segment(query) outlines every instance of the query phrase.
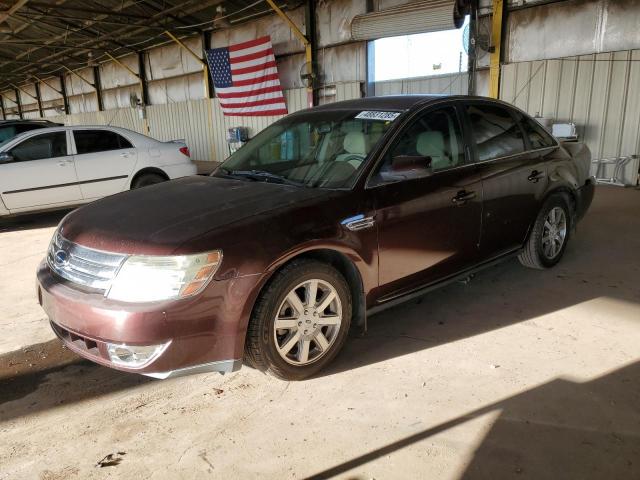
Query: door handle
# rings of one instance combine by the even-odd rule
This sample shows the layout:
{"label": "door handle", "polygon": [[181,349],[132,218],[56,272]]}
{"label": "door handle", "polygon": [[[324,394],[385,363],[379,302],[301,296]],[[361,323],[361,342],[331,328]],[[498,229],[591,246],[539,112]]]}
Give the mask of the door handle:
{"label": "door handle", "polygon": [[130,153],[126,152],[122,153],[119,155],[124,158],[126,158],[130,157]]}
{"label": "door handle", "polygon": [[60,166],[65,166],[73,163],[73,160],[62,160],[58,162],[59,167]]}
{"label": "door handle", "polygon": [[533,170],[529,176],[527,177],[528,181],[535,183],[536,183],[540,180],[545,177],[545,173],[544,172],[540,172],[536,170]]}
{"label": "door handle", "polygon": [[457,205],[463,205],[468,201],[473,199],[476,197],[476,193],[473,191],[469,191],[463,190],[458,192],[456,196],[452,198],[452,202]]}

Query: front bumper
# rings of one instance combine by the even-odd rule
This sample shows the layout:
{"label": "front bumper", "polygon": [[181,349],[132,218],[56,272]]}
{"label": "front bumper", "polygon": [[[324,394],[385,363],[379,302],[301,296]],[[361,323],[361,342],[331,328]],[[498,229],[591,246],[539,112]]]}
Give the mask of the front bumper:
{"label": "front bumper", "polygon": [[[180,374],[208,371],[230,372],[240,368],[250,307],[260,276],[241,277],[222,281],[211,281],[204,291],[193,297],[175,301],[134,304],[112,301],[97,293],[92,293],[79,290],[52,273],[46,263],[42,261],[37,272],[37,292],[39,302],[49,317],[53,330],[70,349],[81,356],[102,365],[121,370],[163,378]],[[149,363],[137,368],[132,368],[111,362],[107,349],[107,343],[133,345],[156,345],[169,343],[163,352]]]}

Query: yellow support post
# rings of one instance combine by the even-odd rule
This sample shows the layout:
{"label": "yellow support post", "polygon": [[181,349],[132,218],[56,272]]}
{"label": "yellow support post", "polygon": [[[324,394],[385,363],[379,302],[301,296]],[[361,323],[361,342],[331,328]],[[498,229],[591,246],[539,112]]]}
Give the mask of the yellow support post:
{"label": "yellow support post", "polygon": [[[138,74],[125,64],[113,56],[108,52],[104,53],[113,61],[122,67],[138,80],[141,90],[141,95],[143,95],[143,79]],[[146,116],[146,112],[143,112],[143,121],[145,132],[148,136],[150,132],[150,128]],[[143,108],[146,108],[146,105],[143,105]]]}
{"label": "yellow support post", "polygon": [[34,100],[38,101],[38,98],[28,93],[27,91],[20,87],[15,84],[11,83],[10,85],[15,88],[19,90],[26,95]]}
{"label": "yellow support post", "polygon": [[[313,79],[312,50],[312,45],[308,39],[288,16],[275,4],[273,0],[266,0],[267,2],[277,15],[281,17],[289,26],[294,33],[301,41],[305,47],[305,53],[308,77]],[[309,107],[313,106],[313,84],[307,87]]]}
{"label": "yellow support post", "polygon": [[94,90],[98,90],[94,84],[83,77],[76,72],[67,67],[68,66],[63,65],[63,68],[73,75],[77,77],[85,83],[92,87]]}
{"label": "yellow support post", "polygon": [[493,50],[490,57],[490,74],[489,97],[497,99],[499,97],[500,75],[500,71],[501,41],[503,13],[503,0],[493,0],[492,9],[492,36]]}
{"label": "yellow support post", "polygon": [[208,69],[208,65],[206,61],[205,61],[186,45],[169,31],[165,31],[165,34],[169,37],[182,48],[185,50],[195,59],[202,65],[203,70],[204,90],[206,99],[210,97],[208,77],[209,74]]}
{"label": "yellow support post", "polygon": [[[204,96],[207,104],[208,116],[208,125],[211,132],[213,132],[213,117],[209,86],[209,71],[207,62],[198,55],[185,44],[170,32],[168,31],[163,32],[188,53],[202,65],[203,73]],[[211,140],[211,161],[215,161],[215,146]]]}
{"label": "yellow support post", "polygon": [[62,91],[61,91],[54,87],[45,80],[38,77],[39,76],[33,75],[32,75],[36,80],[46,85],[51,89],[57,93],[61,95],[62,95]]}

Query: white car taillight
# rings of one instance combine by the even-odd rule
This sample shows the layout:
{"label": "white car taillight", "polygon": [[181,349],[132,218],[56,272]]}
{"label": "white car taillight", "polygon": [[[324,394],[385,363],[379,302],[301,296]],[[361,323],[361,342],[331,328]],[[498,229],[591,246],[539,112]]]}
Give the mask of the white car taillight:
{"label": "white car taillight", "polygon": [[188,157],[190,157],[190,153],[189,148],[185,146],[186,147],[181,147],[179,150],[182,154]]}

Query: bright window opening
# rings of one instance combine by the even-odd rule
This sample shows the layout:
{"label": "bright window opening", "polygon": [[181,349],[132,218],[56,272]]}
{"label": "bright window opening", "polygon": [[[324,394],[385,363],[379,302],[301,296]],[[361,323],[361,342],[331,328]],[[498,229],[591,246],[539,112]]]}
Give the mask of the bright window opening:
{"label": "bright window opening", "polygon": [[449,74],[467,71],[468,63],[468,46],[469,16],[466,16],[464,25],[458,29],[386,38],[375,40],[375,81],[380,81],[396,79]]}

